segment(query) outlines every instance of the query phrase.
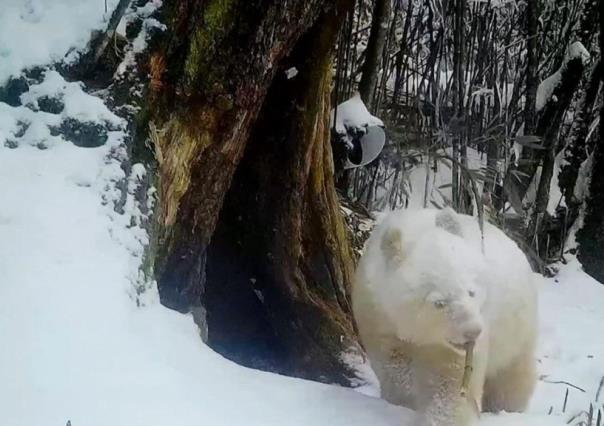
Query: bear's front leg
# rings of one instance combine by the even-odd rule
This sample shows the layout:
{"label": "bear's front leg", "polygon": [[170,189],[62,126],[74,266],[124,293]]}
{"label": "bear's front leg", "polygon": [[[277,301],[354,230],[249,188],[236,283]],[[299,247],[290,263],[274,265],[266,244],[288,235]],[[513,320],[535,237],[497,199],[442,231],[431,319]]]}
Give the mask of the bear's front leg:
{"label": "bear's front leg", "polygon": [[461,396],[461,389],[464,370],[464,356],[452,351],[439,349],[432,347],[427,354],[417,359],[423,360],[415,365],[414,377],[417,377],[415,392],[417,400],[417,406],[422,416],[421,426],[468,426],[474,424],[479,415],[482,385],[481,384],[482,368],[479,366],[472,376],[467,396]]}
{"label": "bear's front leg", "polygon": [[461,381],[447,376],[434,376],[429,380],[434,381],[425,388],[419,391],[421,393],[426,393],[426,399],[423,401],[421,410],[423,419],[423,426],[468,426],[473,424],[478,417],[477,409],[475,407],[470,398],[462,397],[460,391]]}

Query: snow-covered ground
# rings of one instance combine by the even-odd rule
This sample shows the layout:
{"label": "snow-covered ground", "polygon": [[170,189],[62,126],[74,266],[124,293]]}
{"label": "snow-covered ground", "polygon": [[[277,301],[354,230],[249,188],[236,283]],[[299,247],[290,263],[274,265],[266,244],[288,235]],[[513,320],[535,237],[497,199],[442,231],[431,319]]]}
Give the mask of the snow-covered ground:
{"label": "snow-covered ground", "polygon": [[[10,426],[70,425],[75,426],[167,426],[374,425],[414,425],[411,412],[348,389],[300,380],[247,369],[227,361],[203,344],[191,317],[162,308],[153,285],[141,300],[135,296],[142,250],[147,238],[137,223],[141,214],[131,196],[138,177],[145,173],[140,164],[128,178],[120,167],[119,157],[124,155],[122,122],[104,107],[101,100],[85,93],[78,84],[66,83],[55,73],[47,72],[40,86],[34,85],[21,99],[30,106],[11,107],[0,102],[0,395],[0,424]],[[604,369],[604,342],[598,334],[604,321],[604,287],[585,275],[575,262],[562,268],[558,278],[544,281],[541,303],[542,335],[539,351],[541,380],[528,414],[484,416],[481,425],[561,425],[595,399]],[[71,46],[81,47],[85,31],[98,26],[104,2],[97,0],[9,0],[0,13],[0,82],[25,66],[45,65],[65,55]],[[81,148],[51,133],[49,128],[68,118],[112,125],[104,146]],[[25,35],[30,25],[49,47],[37,54],[12,46],[14,34]],[[36,99],[51,92],[59,94],[66,106],[60,114],[36,111]],[[113,202],[121,195],[115,185],[126,178],[130,188],[123,215],[113,211]],[[59,44],[60,37],[47,28],[58,28],[68,25]],[[12,18],[12,34],[4,31],[3,22]],[[565,414],[561,410],[569,388]],[[22,135],[24,121],[30,127]],[[77,20],[78,31],[71,29]]]}
{"label": "snow-covered ground", "polygon": [[12,75],[18,74],[22,68],[37,66],[61,60],[70,49],[80,49],[84,47],[90,38],[90,30],[99,29],[104,25],[103,20],[106,16],[105,11],[106,2],[109,14],[119,0],[49,0],[2,0],[0,11],[0,86]]}

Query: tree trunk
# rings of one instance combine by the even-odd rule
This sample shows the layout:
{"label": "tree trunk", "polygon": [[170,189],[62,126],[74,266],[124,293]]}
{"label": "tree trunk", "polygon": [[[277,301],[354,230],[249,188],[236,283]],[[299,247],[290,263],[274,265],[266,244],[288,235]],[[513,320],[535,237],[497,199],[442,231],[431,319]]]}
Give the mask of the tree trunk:
{"label": "tree trunk", "polygon": [[[207,1],[181,0],[166,4],[167,38],[150,60],[150,116],[157,130],[152,133],[158,166],[158,194],[155,268],[162,304],[181,311],[207,311],[208,343],[226,356],[247,365],[313,379],[348,384],[353,374],[340,358],[345,350],[358,350],[346,293],[353,264],[347,236],[334,188],[328,124],[331,56],[339,24],[350,4],[344,1],[290,1],[285,8],[278,0],[215,0]],[[289,80],[285,71],[294,66],[299,74]]]}
{"label": "tree trunk", "polygon": [[579,104],[577,113],[572,125],[569,137],[569,141],[566,146],[564,154],[565,162],[560,171],[559,178],[560,187],[565,198],[566,205],[575,211],[582,200],[576,200],[574,194],[575,186],[581,165],[587,158],[587,138],[590,124],[594,116],[593,110],[604,71],[601,59],[594,66]]}
{"label": "tree trunk", "polygon": [[558,136],[562,122],[563,116],[570,104],[583,75],[584,67],[583,60],[580,58],[570,60],[561,79],[559,90],[555,90],[554,93],[557,105],[549,103],[552,107],[553,111],[549,115],[547,108],[544,112],[544,116],[548,118],[548,124],[543,133],[543,145],[545,149],[543,155],[542,171],[539,182],[535,203],[535,215],[541,215],[545,213],[548,205],[551,179],[553,175],[554,165],[557,148]]}
{"label": "tree trunk", "polygon": [[[538,42],[539,36],[538,28],[539,12],[539,1],[535,0],[529,0],[526,5],[526,26],[527,48],[526,89],[526,99],[523,113],[524,119],[524,125],[523,134],[532,136],[537,134],[537,126],[536,97],[538,88],[539,72],[538,74],[539,62]],[[517,173],[517,169],[514,163],[511,163],[506,173],[504,180],[504,186],[505,194],[514,208],[518,213],[522,212],[522,204],[524,196],[531,182],[534,172],[528,173],[523,169],[537,169],[532,164],[519,168],[520,173]],[[524,149],[525,158],[516,160],[534,163],[538,154]]]}
{"label": "tree trunk", "polygon": [[584,69],[583,60],[580,56],[568,61],[560,71],[561,76],[559,83],[554,90],[552,95],[545,105],[540,113],[536,130],[536,135],[543,138],[543,149],[522,156],[521,163],[517,169],[521,174],[517,174],[511,166],[507,173],[504,184],[505,192],[517,213],[523,211],[522,201],[542,159],[544,163],[543,167],[545,180],[538,191],[536,203],[537,204],[536,213],[542,213],[547,205],[547,199],[549,195],[549,183],[553,169],[553,163],[557,146],[557,138],[564,113],[568,107],[576,91]]}
{"label": "tree trunk", "polygon": [[[586,213],[583,227],[577,232],[578,252],[578,258],[586,272],[599,281],[604,284],[604,214],[601,214],[604,210],[604,133],[601,128],[604,121],[604,105],[602,105],[600,112],[599,141],[595,148],[589,191],[590,195],[587,202]],[[600,1],[600,29],[599,34],[600,52],[604,52],[604,2]]]}
{"label": "tree trunk", "polygon": [[[589,127],[594,115],[594,108],[604,69],[601,58],[593,65],[589,79],[585,85],[584,92],[579,103],[576,115],[569,134],[569,142],[565,145],[564,162],[559,175],[559,182],[566,204],[569,208],[569,219],[570,223],[574,222],[581,204],[583,200],[576,200],[574,196],[575,185],[581,165],[587,158],[587,146],[586,141]],[[591,50],[593,36],[598,33],[598,0],[586,0],[582,11],[578,34],[580,40],[587,50]]]}
{"label": "tree trunk", "polygon": [[586,0],[583,7],[578,33],[580,40],[587,50],[591,52],[594,36],[596,34],[598,34],[598,18],[599,14],[598,9],[600,3],[601,6],[601,0]]}
{"label": "tree trunk", "polygon": [[536,106],[536,98],[538,86],[538,68],[539,64],[538,39],[539,2],[528,0],[526,9],[527,62],[526,79],[526,100],[524,110],[524,135],[535,135],[537,123]]}
{"label": "tree trunk", "polygon": [[465,65],[464,67],[466,38],[465,31],[465,14],[466,4],[465,0],[455,0],[453,54],[453,102],[455,113],[455,126],[452,119],[449,123],[450,128],[453,128],[454,134],[452,142],[452,155],[454,159],[452,166],[452,203],[455,210],[468,214],[466,202],[466,193],[460,170],[460,164],[466,166],[467,155],[464,136],[466,115],[465,106]]}
{"label": "tree trunk", "polygon": [[375,0],[372,18],[370,33],[365,54],[365,60],[362,69],[362,76],[359,85],[359,92],[363,101],[369,110],[373,111],[373,100],[377,82],[381,59],[386,38],[391,10],[391,0]]}

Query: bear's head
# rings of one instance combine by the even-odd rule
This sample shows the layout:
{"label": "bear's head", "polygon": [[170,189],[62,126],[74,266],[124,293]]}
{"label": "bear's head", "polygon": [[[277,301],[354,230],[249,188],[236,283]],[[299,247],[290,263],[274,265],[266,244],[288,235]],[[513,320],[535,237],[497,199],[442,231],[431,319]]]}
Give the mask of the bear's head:
{"label": "bear's head", "polygon": [[476,341],[485,328],[483,310],[486,299],[486,289],[484,285],[485,266],[482,253],[476,246],[463,238],[461,225],[453,211],[444,211],[437,214],[435,221],[418,231],[405,224],[389,223],[383,232],[381,242],[385,272],[380,283],[384,290],[379,292],[382,303],[400,339],[423,345],[445,345],[461,351],[466,343]]}

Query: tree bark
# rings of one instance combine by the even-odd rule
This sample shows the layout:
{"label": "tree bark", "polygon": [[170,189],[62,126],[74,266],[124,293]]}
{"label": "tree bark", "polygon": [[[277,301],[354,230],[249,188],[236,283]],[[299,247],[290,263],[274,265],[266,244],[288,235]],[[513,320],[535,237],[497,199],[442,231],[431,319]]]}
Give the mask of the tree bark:
{"label": "tree bark", "polygon": [[378,75],[388,27],[388,21],[390,17],[391,9],[391,0],[375,0],[372,18],[370,33],[365,54],[365,60],[362,69],[362,76],[359,85],[359,92],[363,101],[369,110],[373,111],[373,100],[377,83]]}
{"label": "tree bark", "polygon": [[[584,68],[582,57],[570,59],[561,70],[561,78],[551,97],[540,112],[535,135],[543,138],[543,149],[524,155],[518,168],[510,167],[506,175],[504,183],[504,190],[514,209],[518,212],[523,211],[523,199],[541,161],[545,161],[544,170],[546,179],[553,169],[553,160],[555,156],[557,137],[564,113],[569,105],[581,79]],[[542,212],[548,201],[544,199],[550,195],[544,191],[549,191],[549,186],[545,187],[547,183],[545,181],[541,187],[541,195],[537,195],[537,213]],[[516,171],[522,173],[517,175]]]}
{"label": "tree bark", "polygon": [[466,51],[465,47],[466,39],[465,17],[466,7],[466,0],[455,0],[453,54],[453,104],[455,112],[455,118],[448,123],[455,133],[452,140],[452,155],[455,160],[452,165],[452,203],[455,210],[465,213],[470,213],[471,203],[462,178],[463,174],[460,171],[460,164],[467,167],[467,148],[465,144],[466,118],[465,91],[465,62]]}
{"label": "tree bark", "polygon": [[542,215],[546,212],[549,199],[550,186],[553,173],[559,133],[564,113],[569,106],[576,91],[584,71],[584,64],[581,58],[570,60],[563,73],[560,86],[554,92],[553,98],[558,100],[547,103],[553,110],[550,114],[547,108],[544,112],[544,116],[548,118],[549,123],[540,135],[543,135],[543,145],[545,149],[543,155],[542,170],[537,191],[535,203],[535,217]]}
{"label": "tree bark", "polygon": [[[358,349],[346,294],[353,267],[351,253],[334,188],[328,124],[331,55],[339,24],[349,6],[348,1],[290,1],[285,9],[278,0],[215,0],[207,1],[181,0],[166,4],[167,38],[150,60],[150,117],[156,129],[152,134],[157,161],[158,194],[155,269],[162,304],[178,310],[207,311],[208,343],[229,358],[251,366],[312,379],[348,384],[353,374],[340,358],[344,351]],[[293,66],[299,71],[297,76],[288,80],[285,71]]]}
{"label": "tree bark", "polygon": [[539,1],[528,0],[526,8],[526,15],[527,57],[526,84],[526,99],[524,111],[524,135],[535,135],[537,123],[536,104],[536,97],[538,86],[538,68],[539,64],[538,39]]}
{"label": "tree bark", "polygon": [[594,35],[598,33],[598,15],[599,17],[598,9],[600,1],[598,0],[586,0],[583,7],[578,33],[580,40],[587,50],[591,52],[594,36]]}
{"label": "tree bark", "polygon": [[560,187],[565,198],[566,205],[575,211],[577,206],[583,200],[576,200],[574,194],[575,186],[581,165],[587,158],[587,148],[586,143],[590,124],[594,115],[593,111],[602,78],[602,74],[604,71],[601,60],[598,60],[593,68],[578,107],[578,111],[573,122],[570,133],[570,139],[565,149],[564,157],[566,161],[560,171],[559,178]]}
{"label": "tree bark", "polygon": [[[599,142],[595,148],[589,191],[590,195],[587,202],[586,211],[583,227],[577,232],[578,252],[577,256],[585,271],[600,282],[604,284],[604,263],[603,259],[604,247],[604,205],[604,133],[601,128],[604,121],[604,105],[602,105],[600,111]],[[599,34],[600,52],[604,52],[604,2],[600,1],[600,29]]]}
{"label": "tree bark", "polygon": [[[587,159],[587,150],[586,141],[590,123],[594,115],[594,106],[602,79],[603,69],[601,57],[593,66],[589,79],[585,85],[584,92],[578,105],[577,112],[570,131],[570,141],[566,144],[564,155],[565,163],[562,167],[559,176],[560,187],[565,198],[566,204],[569,208],[570,223],[574,222],[577,215],[579,206],[582,201],[576,200],[574,196],[575,185],[581,164]],[[578,34],[580,41],[588,51],[592,49],[594,34],[598,34],[598,0],[586,0],[582,11]]]}
{"label": "tree bark", "polygon": [[[539,5],[537,0],[529,0],[526,5],[526,26],[527,48],[526,87],[525,107],[523,112],[524,118],[524,124],[523,135],[537,135],[537,126],[536,97],[538,88],[539,72],[538,74],[539,62],[538,42],[539,34],[538,30],[539,10]],[[512,162],[507,171],[504,180],[504,186],[505,194],[516,211],[521,213],[522,209],[522,201],[531,182],[534,172],[526,173],[527,168],[529,172],[537,167],[532,165],[527,165],[517,168]],[[525,149],[524,158],[515,160],[522,160],[525,162],[533,162],[537,161],[538,154]]]}

